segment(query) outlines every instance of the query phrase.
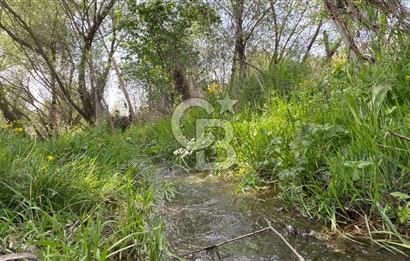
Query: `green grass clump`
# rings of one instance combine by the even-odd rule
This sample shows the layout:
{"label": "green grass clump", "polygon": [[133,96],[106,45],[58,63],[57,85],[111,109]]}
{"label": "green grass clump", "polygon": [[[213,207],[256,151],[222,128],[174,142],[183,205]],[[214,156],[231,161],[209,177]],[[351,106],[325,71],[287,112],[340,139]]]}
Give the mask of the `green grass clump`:
{"label": "green grass clump", "polygon": [[[243,190],[248,186],[272,184],[278,188],[279,196],[308,216],[322,218],[330,222],[332,229],[344,228],[354,224],[376,242],[395,250],[410,248],[410,239],[408,234],[410,222],[410,142],[394,134],[410,137],[410,96],[404,90],[409,87],[410,68],[386,61],[377,65],[363,65],[360,69],[350,64],[338,65],[327,70],[315,80],[310,79],[314,75],[306,74],[306,79],[292,87],[293,92],[284,96],[280,90],[261,108],[257,103],[252,113],[246,112],[247,117],[237,116],[239,120],[234,124],[236,133],[235,145],[238,156],[238,171],[247,173],[241,186]],[[258,88],[254,86],[247,89]]]}
{"label": "green grass clump", "polygon": [[112,135],[102,127],[81,133],[64,135],[44,142],[40,142],[14,130],[6,129],[0,131],[0,184],[1,188],[0,199],[0,246],[3,254],[26,251],[34,246],[38,255],[44,260],[105,260],[115,258],[132,259],[149,257],[153,260],[158,260],[162,247],[162,225],[152,213],[153,206],[160,195],[152,171],[141,157],[135,140],[138,135],[136,129],[123,133]]}
{"label": "green grass clump", "polygon": [[[265,73],[257,73],[231,89],[244,95],[236,97],[241,100],[236,110],[242,110],[232,117],[225,115],[209,115],[205,117],[229,119],[234,128],[235,136],[233,144],[238,158],[232,171],[243,176],[239,191],[260,186],[271,186],[276,188],[280,197],[307,216],[323,219],[335,230],[341,229],[355,237],[366,237],[390,249],[400,251],[410,247],[410,238],[408,234],[410,222],[410,142],[398,136],[410,137],[410,66],[407,59],[386,59],[378,63],[357,65],[337,60],[330,66],[318,62],[310,67],[292,62],[276,65]],[[160,132],[151,137],[156,143],[157,148],[170,148],[165,153],[168,159],[180,159],[179,155],[173,155],[172,151],[180,147],[172,136],[169,120],[164,120],[153,127]],[[194,133],[195,119],[205,115],[190,114],[184,124],[187,135]],[[224,157],[224,151],[207,151],[208,161]],[[195,162],[187,149],[184,162],[189,165]],[[212,130],[213,134],[224,136],[216,130]],[[219,97],[211,97],[209,101],[213,102]],[[351,230],[353,223],[358,230]],[[217,94],[223,98],[223,93]]]}

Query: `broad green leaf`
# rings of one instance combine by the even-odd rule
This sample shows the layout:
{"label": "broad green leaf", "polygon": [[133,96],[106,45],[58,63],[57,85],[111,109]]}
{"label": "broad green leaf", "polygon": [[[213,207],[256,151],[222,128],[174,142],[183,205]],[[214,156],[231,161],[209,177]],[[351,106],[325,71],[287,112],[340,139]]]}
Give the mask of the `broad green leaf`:
{"label": "broad green leaf", "polygon": [[378,115],[382,105],[388,92],[391,88],[389,86],[383,85],[379,85],[375,87],[374,87],[372,95],[372,104],[373,112],[377,115]]}
{"label": "broad green leaf", "polygon": [[400,200],[409,199],[410,199],[410,195],[405,194],[400,192],[394,192],[389,194]]}

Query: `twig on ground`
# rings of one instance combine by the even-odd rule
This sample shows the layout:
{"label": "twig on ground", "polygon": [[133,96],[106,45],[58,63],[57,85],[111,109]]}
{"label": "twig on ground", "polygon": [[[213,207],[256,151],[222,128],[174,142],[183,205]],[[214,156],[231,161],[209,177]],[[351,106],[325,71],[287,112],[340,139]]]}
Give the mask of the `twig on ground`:
{"label": "twig on ground", "polygon": [[11,254],[0,256],[0,261],[18,260],[24,259],[29,260],[39,260],[39,258],[35,255],[31,253],[17,253],[15,254]]}
{"label": "twig on ground", "polygon": [[265,228],[261,229],[238,237],[221,242],[217,244],[202,248],[186,254],[182,256],[184,256],[184,257],[192,255],[200,252],[205,251],[219,247],[223,245],[249,237],[259,234],[271,229],[268,227]]}
{"label": "twig on ground", "polygon": [[410,142],[410,137],[407,137],[401,134],[395,132],[389,129],[385,128],[384,130],[387,132],[391,135],[407,141]]}
{"label": "twig on ground", "polygon": [[305,261],[305,260],[292,246],[278,231],[273,228],[270,221],[265,217],[265,221],[267,222],[268,226],[268,228],[276,234],[292,251],[298,258],[299,261]]}
{"label": "twig on ground", "polygon": [[186,257],[204,251],[215,249],[223,245],[230,243],[249,237],[259,234],[268,230],[269,230],[275,233],[291,250],[297,257],[299,261],[305,261],[305,260],[296,250],[278,231],[273,228],[271,223],[265,216],[264,218],[268,225],[269,226],[259,230],[257,230],[253,232],[231,239],[206,247],[199,249],[189,253],[183,255],[183,257]]}

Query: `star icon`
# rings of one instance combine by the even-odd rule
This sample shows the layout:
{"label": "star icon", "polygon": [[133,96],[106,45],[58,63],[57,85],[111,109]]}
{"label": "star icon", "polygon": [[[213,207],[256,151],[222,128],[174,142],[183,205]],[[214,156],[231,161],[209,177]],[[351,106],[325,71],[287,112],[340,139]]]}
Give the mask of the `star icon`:
{"label": "star icon", "polygon": [[235,114],[233,107],[238,101],[236,100],[232,100],[229,95],[230,94],[226,94],[224,98],[216,101],[221,105],[221,109],[220,113],[222,114],[227,111],[232,112],[230,113]]}

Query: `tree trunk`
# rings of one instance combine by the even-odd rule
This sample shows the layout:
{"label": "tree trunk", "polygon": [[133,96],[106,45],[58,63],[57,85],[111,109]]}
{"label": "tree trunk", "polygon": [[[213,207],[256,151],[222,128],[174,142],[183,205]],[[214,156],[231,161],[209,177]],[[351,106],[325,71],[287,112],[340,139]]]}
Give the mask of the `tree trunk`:
{"label": "tree trunk", "polygon": [[333,44],[331,44],[329,40],[329,36],[326,30],[325,32],[324,30],[323,35],[323,39],[325,47],[326,56],[326,60],[329,61],[330,61],[333,56],[336,52],[338,48],[339,48],[341,44],[341,40],[339,39]]}
{"label": "tree trunk", "polygon": [[320,32],[320,30],[323,24],[323,22],[321,19],[316,29],[308,46],[304,56],[302,60],[302,62],[305,62],[308,58],[310,54],[310,52]]}
{"label": "tree trunk", "polygon": [[347,24],[341,15],[340,9],[345,7],[343,6],[339,6],[340,2],[338,1],[334,2],[334,0],[324,0],[326,10],[331,18],[336,27],[337,30],[341,36],[344,43],[349,49],[349,55],[352,60],[356,62],[363,57],[357,45],[356,44]]}
{"label": "tree trunk", "polygon": [[[56,80],[54,76],[50,74],[51,79],[50,83],[51,101],[50,103],[48,120],[49,122],[48,124],[51,131],[52,132],[57,129],[57,91]],[[55,66],[56,60],[56,49],[53,45],[51,55],[52,62]]]}
{"label": "tree trunk", "polygon": [[12,109],[6,97],[3,88],[4,90],[4,86],[0,84],[0,111],[1,111],[6,122],[11,123],[17,122],[17,121],[21,119],[21,116],[18,111]]}
{"label": "tree trunk", "polygon": [[52,78],[51,83],[51,101],[49,111],[49,126],[51,131],[53,131],[57,129],[57,93],[55,80],[56,79]]}
{"label": "tree trunk", "polygon": [[93,125],[95,122],[96,117],[95,112],[95,108],[90,94],[87,89],[86,80],[86,68],[88,61],[90,54],[91,56],[92,41],[88,40],[89,39],[84,39],[84,47],[81,58],[78,71],[78,77],[79,91],[80,99],[82,103],[84,113],[86,116],[85,120],[90,124]]}
{"label": "tree trunk", "polygon": [[121,75],[121,72],[117,63],[114,57],[112,55],[111,57],[111,61],[115,71],[119,84],[121,90],[125,98],[127,105],[129,113],[129,118],[131,122],[136,118],[131,99],[129,94],[126,88],[125,83]]}
{"label": "tree trunk", "polygon": [[179,66],[175,66],[172,72],[173,80],[174,80],[175,88],[182,97],[183,100],[187,100],[191,98],[191,96],[188,83],[184,72],[183,69]]}
{"label": "tree trunk", "polygon": [[[234,54],[232,64],[232,73],[231,78],[234,79],[237,75],[239,79],[244,79],[246,76],[246,70],[247,66],[246,61],[246,38],[243,26],[244,13],[245,5],[244,0],[232,0],[232,4],[233,16],[235,25],[234,48]],[[238,75],[235,74],[238,72]]]}

